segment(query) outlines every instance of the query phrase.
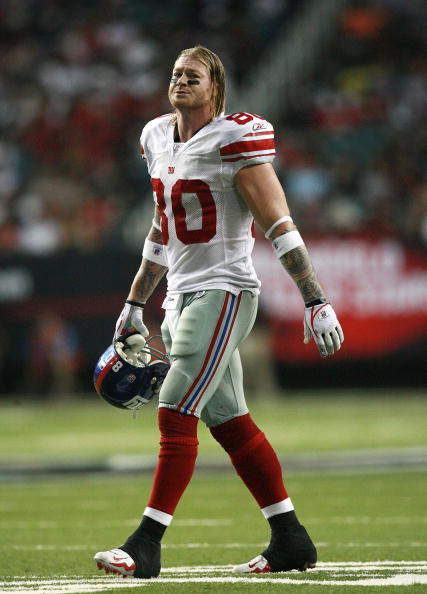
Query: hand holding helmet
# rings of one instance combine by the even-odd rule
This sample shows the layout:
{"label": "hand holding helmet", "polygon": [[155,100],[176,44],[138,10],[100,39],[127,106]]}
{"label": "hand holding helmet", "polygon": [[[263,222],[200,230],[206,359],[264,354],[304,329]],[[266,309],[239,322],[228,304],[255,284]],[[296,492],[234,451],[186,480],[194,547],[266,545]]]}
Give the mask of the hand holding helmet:
{"label": "hand holding helmet", "polygon": [[118,408],[130,410],[135,410],[147,403],[158,394],[169,369],[168,356],[149,344],[155,337],[151,337],[147,341],[139,333],[135,333],[121,337],[113,342],[102,355],[98,361],[95,369],[93,378],[96,391],[106,402]]}
{"label": "hand holding helmet", "polygon": [[127,299],[116,323],[113,340],[119,339],[120,337],[136,330],[138,332],[144,337],[148,337],[149,332],[143,321],[143,311],[145,303],[140,301]]}

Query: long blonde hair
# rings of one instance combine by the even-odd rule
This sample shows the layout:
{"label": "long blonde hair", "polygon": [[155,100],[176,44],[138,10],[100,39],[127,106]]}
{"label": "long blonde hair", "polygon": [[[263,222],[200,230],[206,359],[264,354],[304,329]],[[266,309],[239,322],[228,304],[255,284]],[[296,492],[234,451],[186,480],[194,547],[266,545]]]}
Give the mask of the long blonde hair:
{"label": "long blonde hair", "polygon": [[[182,50],[176,58],[177,61],[180,57],[191,57],[198,60],[205,65],[209,73],[214,90],[212,110],[212,118],[216,117],[222,113],[225,109],[226,91],[226,77],[224,67],[218,55],[202,45],[198,45],[194,47]],[[176,115],[174,115],[174,119],[176,119]]]}

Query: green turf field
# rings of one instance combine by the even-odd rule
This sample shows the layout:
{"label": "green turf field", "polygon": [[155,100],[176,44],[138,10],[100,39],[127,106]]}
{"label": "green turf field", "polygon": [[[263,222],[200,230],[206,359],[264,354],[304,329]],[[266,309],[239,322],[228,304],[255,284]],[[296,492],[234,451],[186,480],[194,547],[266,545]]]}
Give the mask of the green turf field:
{"label": "green turf field", "polygon": [[[285,468],[286,483],[301,519],[318,545],[319,563],[316,571],[247,577],[236,576],[230,571],[233,564],[243,562],[260,553],[268,539],[267,524],[237,477],[231,472],[212,473],[199,469],[188,489],[164,540],[161,578],[145,581],[106,576],[97,570],[91,559],[96,551],[119,546],[138,523],[150,490],[151,476],[146,473],[107,475],[77,474],[71,477],[42,476],[30,479],[4,476],[0,484],[0,551],[0,592],[76,593],[134,591],[144,590],[167,594],[173,592],[300,592],[309,593],[427,593],[427,474],[425,466],[381,466],[381,457],[372,465],[326,471]],[[373,393],[348,395],[344,398],[318,398],[305,394],[285,400],[254,401],[254,417],[267,433],[284,461],[288,455],[336,457],[340,451],[350,456],[360,454],[373,460],[376,454],[426,450],[427,401],[413,392],[385,397]],[[86,402],[40,405],[6,404],[0,407],[0,465],[26,462],[84,459],[102,459],[121,454],[156,454],[158,441],[154,407],[145,409],[138,420],[91,398]],[[200,454],[227,460],[205,430],[201,432]]]}
{"label": "green turf field", "polygon": [[[263,429],[279,452],[290,454],[313,452],[348,451],[367,449],[427,446],[426,424],[427,412],[427,395],[413,391],[378,394],[374,391],[338,393],[331,397],[302,393],[267,399],[261,396],[250,401],[252,416]],[[54,459],[75,456],[82,458],[103,458],[107,455],[122,454],[152,454],[157,452],[158,436],[156,422],[157,411],[154,402],[145,407],[137,419],[132,419],[132,413],[110,407],[94,393],[77,402],[61,401],[27,404],[9,399],[0,405],[0,465],[4,457],[8,460]],[[201,456],[222,453],[220,448],[200,422],[199,436]]]}
{"label": "green turf field", "polygon": [[[287,482],[301,518],[317,543],[320,563],[317,569],[306,573],[294,572],[272,576],[233,577],[230,565],[247,560],[261,551],[268,537],[265,521],[234,475],[199,475],[194,478],[164,539],[162,577],[143,584],[151,592],[245,592],[253,588],[261,592],[280,592],[288,582],[287,591],[298,591],[304,583],[304,593],[379,592],[427,592],[427,527],[425,513],[427,490],[424,474],[419,472],[378,473],[371,474],[333,475],[290,475]],[[119,545],[138,523],[139,512],[149,493],[150,480],[124,476],[110,479],[84,477],[77,480],[66,479],[2,484],[0,488],[0,508],[3,516],[2,527],[0,592],[96,592],[118,592],[120,587],[136,588],[138,580],[124,580],[115,576],[105,576],[96,570],[91,558],[95,552]],[[425,579],[425,584],[403,587],[404,579]],[[364,579],[369,586],[344,586],[343,582],[353,583]],[[377,579],[385,580],[378,589]]]}

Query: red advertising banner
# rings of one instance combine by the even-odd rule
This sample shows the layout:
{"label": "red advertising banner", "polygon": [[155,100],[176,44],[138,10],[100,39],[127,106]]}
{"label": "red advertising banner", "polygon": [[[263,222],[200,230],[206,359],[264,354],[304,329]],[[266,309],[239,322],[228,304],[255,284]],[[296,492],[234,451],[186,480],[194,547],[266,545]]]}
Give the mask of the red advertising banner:
{"label": "red advertising banner", "polygon": [[[409,249],[396,240],[355,238],[335,239],[315,239],[305,238],[311,257],[319,278],[340,319],[345,335],[345,344],[337,356],[344,359],[363,359],[388,355],[427,336],[427,253]],[[270,243],[261,240],[256,242],[253,256],[256,269],[262,284],[260,308],[272,325],[275,357],[283,361],[299,363],[318,360],[317,350],[312,342],[308,345],[303,345],[303,304],[298,290],[275,256]]]}

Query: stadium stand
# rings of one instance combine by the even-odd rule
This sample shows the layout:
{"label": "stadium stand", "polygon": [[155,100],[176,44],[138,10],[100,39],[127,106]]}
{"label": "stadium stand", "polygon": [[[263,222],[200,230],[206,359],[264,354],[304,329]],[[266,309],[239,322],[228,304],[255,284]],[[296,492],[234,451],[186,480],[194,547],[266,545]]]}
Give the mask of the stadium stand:
{"label": "stadium stand", "polygon": [[[76,3],[20,0],[2,3],[0,27],[3,60],[0,84],[0,249],[3,253],[50,254],[66,249],[95,250],[122,242],[124,226],[131,250],[139,246],[140,226],[130,223],[143,204],[150,205],[148,181],[137,151],[139,131],[146,120],[169,109],[165,96],[169,64],[180,48],[199,42],[212,46],[223,58],[229,73],[229,92],[232,106],[238,90],[249,79],[252,69],[307,3],[275,0],[163,2],[110,2]],[[395,234],[411,241],[427,243],[427,188],[425,180],[427,145],[427,68],[425,29],[421,3],[392,0],[364,1],[342,2],[335,35],[318,53],[317,63],[295,82],[286,110],[275,124],[281,153],[276,165],[285,185],[294,212],[304,232],[367,230]],[[264,75],[261,86],[268,89],[269,81]]]}
{"label": "stadium stand", "polygon": [[265,0],[211,2],[206,0],[156,2],[152,0],[141,3],[136,1],[78,3],[16,0],[2,3],[0,25],[2,60],[0,88],[0,248],[2,252],[47,255],[64,249],[95,250],[122,239],[121,226],[125,225],[129,235],[128,213],[141,204],[141,196],[148,198],[148,180],[139,158],[138,143],[141,128],[147,120],[169,110],[166,93],[170,66],[179,50],[200,43],[214,47],[221,55],[228,68],[230,93],[246,71],[262,54],[283,20],[291,18],[298,2]]}

